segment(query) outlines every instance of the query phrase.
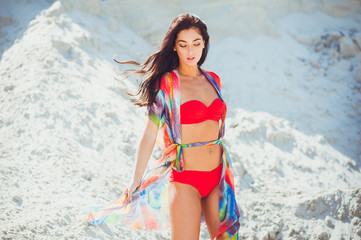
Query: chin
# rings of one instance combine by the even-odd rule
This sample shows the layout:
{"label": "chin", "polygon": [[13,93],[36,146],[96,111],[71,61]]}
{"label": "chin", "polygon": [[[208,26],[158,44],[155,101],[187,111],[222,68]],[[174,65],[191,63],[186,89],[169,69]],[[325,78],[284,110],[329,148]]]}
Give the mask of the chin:
{"label": "chin", "polygon": [[198,66],[198,63],[194,63],[192,64],[188,64],[186,65],[193,66]]}
{"label": "chin", "polygon": [[185,64],[191,66],[198,66],[198,64],[199,60],[197,61],[193,61],[195,62],[190,63],[186,61]]}

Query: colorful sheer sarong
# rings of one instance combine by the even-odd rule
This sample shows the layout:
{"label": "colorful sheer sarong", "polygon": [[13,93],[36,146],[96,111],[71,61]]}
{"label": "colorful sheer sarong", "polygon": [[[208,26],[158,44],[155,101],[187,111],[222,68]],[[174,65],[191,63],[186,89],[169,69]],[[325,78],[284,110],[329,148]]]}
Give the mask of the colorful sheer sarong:
{"label": "colorful sheer sarong", "polygon": [[[132,228],[151,229],[170,227],[169,217],[168,196],[169,173],[172,167],[178,171],[183,171],[184,165],[182,155],[182,147],[190,147],[220,144],[223,152],[222,159],[223,162],[221,179],[219,185],[219,207],[220,227],[218,233],[213,237],[221,236],[225,239],[238,239],[239,221],[239,211],[236,203],[232,170],[229,155],[224,145],[221,140],[224,135],[226,110],[223,115],[218,139],[214,141],[186,144],[181,144],[180,123],[180,86],[178,70],[174,70],[162,76],[160,89],[153,105],[148,108],[148,115],[158,127],[157,144],[164,153],[161,158],[148,165],[148,169],[143,177],[140,185],[132,195],[132,202],[128,202],[124,196],[105,206],[91,207],[85,209],[79,219],[88,221],[94,224],[121,224]],[[218,94],[219,98],[223,99],[220,90],[220,79],[215,73],[206,71],[200,69],[214,87]]]}

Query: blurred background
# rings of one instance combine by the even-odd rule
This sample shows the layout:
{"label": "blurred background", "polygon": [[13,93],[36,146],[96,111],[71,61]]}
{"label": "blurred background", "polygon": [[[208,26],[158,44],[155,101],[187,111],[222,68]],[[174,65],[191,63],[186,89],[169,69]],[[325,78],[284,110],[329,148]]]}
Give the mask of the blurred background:
{"label": "blurred background", "polygon": [[[133,76],[123,82],[114,79],[123,70],[134,66],[122,66],[113,62],[113,56],[122,61],[131,60],[142,62],[159,47],[166,32],[174,18],[184,12],[194,13],[207,23],[210,39],[210,51],[202,68],[218,73],[222,81],[222,91],[228,107],[225,142],[232,159],[235,178],[236,196],[241,214],[240,239],[361,239],[361,0],[238,0],[184,1],[68,0],[59,1],[41,0],[0,0],[0,236],[4,239],[170,239],[170,230],[134,230],[112,225],[94,226],[74,219],[85,206],[106,204],[118,198],[131,177],[137,144],[145,126],[145,109],[133,106],[124,91],[135,91],[140,80]],[[202,224],[200,239],[209,239],[207,229]],[[155,148],[151,161],[160,156],[160,151]]]}

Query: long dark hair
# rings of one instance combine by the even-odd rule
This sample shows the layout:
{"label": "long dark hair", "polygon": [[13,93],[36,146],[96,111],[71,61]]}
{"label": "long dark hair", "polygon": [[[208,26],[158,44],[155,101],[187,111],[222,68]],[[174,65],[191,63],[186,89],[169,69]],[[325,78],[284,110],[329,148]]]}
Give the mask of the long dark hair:
{"label": "long dark hair", "polygon": [[199,68],[203,64],[207,56],[209,45],[209,37],[206,24],[196,15],[188,13],[181,14],[173,20],[166,34],[159,50],[148,57],[142,65],[135,61],[123,61],[121,62],[114,59],[114,61],[120,64],[132,64],[141,66],[141,70],[128,69],[121,72],[132,71],[132,72],[122,79],[128,78],[131,75],[136,73],[142,76],[147,76],[147,78],[139,84],[138,91],[134,94],[127,92],[127,94],[134,97],[140,95],[138,98],[130,100],[137,106],[149,106],[153,103],[160,86],[161,77],[167,72],[169,72],[178,67],[179,61],[177,53],[173,50],[178,33],[183,30],[197,27],[205,42],[201,58],[197,63]]}

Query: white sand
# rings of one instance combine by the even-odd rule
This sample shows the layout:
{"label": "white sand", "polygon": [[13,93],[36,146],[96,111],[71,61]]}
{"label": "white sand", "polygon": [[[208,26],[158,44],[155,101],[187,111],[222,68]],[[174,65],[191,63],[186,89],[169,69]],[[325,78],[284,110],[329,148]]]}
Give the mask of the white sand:
{"label": "white sand", "polygon": [[[142,61],[156,49],[174,17],[185,11],[194,12],[207,22],[211,39],[210,53],[203,68],[217,73],[223,81],[223,93],[228,105],[228,113],[225,142],[233,159],[237,200],[241,213],[240,239],[361,239],[361,2],[357,0],[310,1],[265,0],[223,1],[180,1],[173,5],[165,1],[84,1],[2,1],[0,5],[0,198],[0,235],[2,239],[170,239],[170,230],[134,230],[112,225],[94,226],[74,219],[85,206],[105,204],[117,199],[131,177],[136,147],[145,123],[144,109],[138,109],[130,103],[123,91],[137,87],[135,78],[122,82],[115,81],[112,77],[125,68],[111,61],[114,54],[120,59]],[[200,239],[208,239],[207,229],[203,224]],[[155,149],[153,159],[160,153]]]}

